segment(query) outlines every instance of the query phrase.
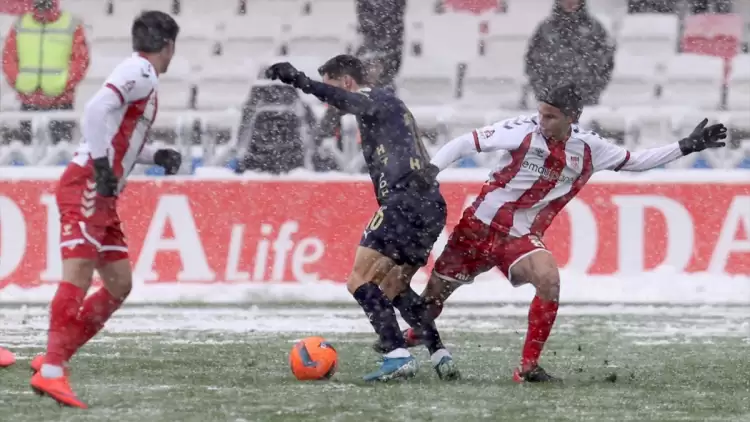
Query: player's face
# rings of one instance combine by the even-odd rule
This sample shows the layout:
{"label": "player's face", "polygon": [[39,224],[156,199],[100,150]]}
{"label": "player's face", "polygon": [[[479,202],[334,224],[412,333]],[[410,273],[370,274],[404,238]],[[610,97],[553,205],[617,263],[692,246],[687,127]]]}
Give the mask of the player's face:
{"label": "player's face", "polygon": [[558,0],[560,1],[560,5],[565,12],[570,13],[574,12],[579,9],[581,4],[581,0]]}
{"label": "player's face", "polygon": [[563,114],[561,110],[547,103],[541,102],[539,105],[538,109],[540,120],[540,125],[542,133],[546,138],[561,140],[566,137],[570,128],[572,122],[570,118]]}
{"label": "player's face", "polygon": [[160,73],[166,73],[173,57],[175,53],[175,43],[171,40],[164,48],[161,53],[162,57],[163,67],[160,71]]}
{"label": "player's face", "polygon": [[322,80],[324,83],[349,91],[356,91],[357,87],[354,81],[351,77],[347,75],[337,78],[331,78],[328,74],[324,74]]}

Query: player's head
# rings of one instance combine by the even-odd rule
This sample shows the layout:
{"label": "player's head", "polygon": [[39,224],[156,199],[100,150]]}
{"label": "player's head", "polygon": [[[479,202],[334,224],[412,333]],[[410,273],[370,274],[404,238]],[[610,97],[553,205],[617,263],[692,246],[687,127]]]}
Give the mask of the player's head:
{"label": "player's head", "polygon": [[577,11],[583,6],[584,0],[558,0],[558,3],[564,12],[569,13],[573,13]]}
{"label": "player's head", "polygon": [[144,11],[134,20],[131,32],[134,51],[146,55],[152,62],[159,73],[163,73],[167,71],[170,62],[175,52],[175,45],[179,30],[179,26],[171,16],[161,11]]}
{"label": "player's head", "polygon": [[566,138],[572,124],[577,122],[582,112],[582,100],[576,89],[575,85],[571,84],[566,84],[548,90],[540,95],[538,109],[542,134],[546,137],[558,140],[562,140]]}
{"label": "player's head", "polygon": [[56,1],[54,0],[34,0],[33,2],[33,6],[34,10],[43,12],[46,11],[50,11],[56,8]]}
{"label": "player's head", "polygon": [[319,67],[318,71],[324,83],[344,89],[348,91],[357,91],[361,86],[366,84],[366,72],[363,63],[356,57],[349,55],[339,55],[332,58]]}

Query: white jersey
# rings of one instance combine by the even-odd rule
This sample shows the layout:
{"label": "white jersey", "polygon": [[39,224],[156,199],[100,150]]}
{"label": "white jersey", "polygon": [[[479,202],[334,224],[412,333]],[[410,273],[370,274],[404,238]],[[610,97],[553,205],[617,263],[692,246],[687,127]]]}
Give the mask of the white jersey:
{"label": "white jersey", "polygon": [[145,147],[148,132],[156,117],[157,111],[157,97],[158,75],[150,62],[135,52],[131,57],[127,58],[114,69],[101,88],[87,103],[82,121],[82,129],[83,139],[72,161],[81,166],[86,166],[90,158],[109,157],[110,163],[116,176],[120,179],[120,191],[124,185],[127,177],[137,163],[153,163],[153,151]]}
{"label": "white jersey", "polygon": [[483,187],[479,196],[470,208],[476,218],[503,233],[516,237],[531,234],[541,236],[564,206],[579,193],[594,172],[605,170],[620,170],[641,171],[660,166],[682,156],[677,143],[632,154],[626,149],[605,140],[595,133],[573,125],[568,139],[563,142],[547,140],[541,133],[537,116],[521,117],[505,120],[477,130],[451,141],[436,154],[432,162],[442,170],[454,161],[473,152],[505,151]]}

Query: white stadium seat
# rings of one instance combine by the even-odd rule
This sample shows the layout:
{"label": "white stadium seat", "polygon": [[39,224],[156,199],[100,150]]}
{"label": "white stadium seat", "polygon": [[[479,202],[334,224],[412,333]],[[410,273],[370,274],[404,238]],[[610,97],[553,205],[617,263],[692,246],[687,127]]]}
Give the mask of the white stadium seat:
{"label": "white stadium seat", "polygon": [[85,77],[77,87],[74,105],[75,110],[82,110],[88,101],[103,85],[107,78],[119,63],[123,61],[128,56],[93,56],[87,73]]}
{"label": "white stadium seat", "polygon": [[160,110],[183,110],[189,108],[189,103],[191,96],[194,79],[192,75],[192,68],[188,59],[183,56],[176,56],[174,56],[166,73],[159,76],[158,97],[158,106]]}
{"label": "white stadium seat", "polygon": [[254,16],[294,17],[301,15],[304,2],[300,0],[247,0],[247,15]]}
{"label": "white stadium seat", "polygon": [[731,64],[731,72],[729,76],[728,87],[727,109],[732,110],[750,110],[750,54],[742,54],[735,57]]}
{"label": "white stadium seat", "polygon": [[536,20],[532,18],[521,19],[517,16],[505,15],[493,15],[488,20],[488,33],[483,37],[484,47],[484,54],[489,57],[494,57],[500,60],[516,61],[520,63],[523,63],[530,38],[543,17]]}
{"label": "white stadium seat", "polygon": [[421,45],[421,55],[428,58],[440,58],[461,61],[471,60],[479,56],[479,31],[480,20],[477,16],[466,14],[443,14],[424,16],[407,22],[405,29],[405,42],[407,53],[411,53],[411,47],[416,44]]}
{"label": "white stadium seat", "polygon": [[693,54],[677,54],[667,61],[665,76],[660,105],[665,106],[697,107],[710,110],[714,110],[718,108],[721,102],[724,71],[724,60],[718,57]]}
{"label": "white stadium seat", "polygon": [[615,58],[615,65],[610,82],[600,98],[600,105],[613,107],[634,106],[652,106],[656,99],[656,66],[654,61],[640,56],[633,56],[627,53],[618,53]]}
{"label": "white stadium seat", "polygon": [[192,59],[194,57],[196,61],[211,56],[218,39],[216,23],[211,21],[207,22],[198,20],[194,17],[185,18],[183,17],[176,17],[180,30],[176,46],[176,54],[188,56]]}
{"label": "white stadium seat", "polygon": [[251,86],[257,73],[256,66],[253,62],[237,62],[217,60],[212,60],[206,64],[199,74],[197,85],[197,99],[196,109],[201,110],[224,110],[233,108],[240,109],[247,98]]}
{"label": "white stadium seat", "polygon": [[326,59],[339,54],[347,53],[354,43],[356,29],[353,23],[339,21],[332,17],[305,16],[295,20],[291,26],[289,35],[286,41],[288,55],[310,55],[319,56]]}
{"label": "white stadium seat", "polygon": [[463,81],[462,90],[461,105],[472,108],[490,109],[494,108],[517,109],[523,96],[523,88],[526,83],[526,78],[523,73],[523,69],[520,63],[503,61],[496,58],[488,58],[484,57],[468,63]]}
{"label": "white stadium seat", "polygon": [[629,14],[624,17],[618,34],[618,51],[638,55],[658,57],[669,57],[677,51],[679,32],[679,17],[674,14],[660,14],[640,13],[638,14]]}
{"label": "white stadium seat", "polygon": [[222,55],[230,57],[234,56],[243,57],[260,57],[280,54],[282,40],[283,20],[277,17],[267,16],[262,17],[254,16],[239,16],[225,20],[219,31],[222,48]]}
{"label": "white stadium seat", "polygon": [[507,14],[512,16],[516,19],[526,20],[531,19],[535,21],[540,21],[551,14],[555,1],[556,0],[507,0]]}
{"label": "white stadium seat", "polygon": [[357,19],[356,14],[355,2],[352,0],[317,0],[310,2],[310,15],[320,18],[321,17],[331,17],[350,24],[356,24]]}
{"label": "white stadium seat", "polygon": [[230,19],[238,14],[240,8],[240,4],[239,0],[221,0],[221,7],[217,7],[216,1],[202,0],[180,0],[181,5],[180,10],[180,15],[187,17],[196,17],[207,20],[213,20],[219,22],[226,19]]}
{"label": "white stadium seat", "polygon": [[62,9],[71,13],[78,18],[82,20],[87,24],[89,21],[104,17],[108,11],[107,8],[107,2],[99,0],[62,0],[60,4]]}
{"label": "white stadium seat", "polygon": [[131,36],[131,28],[130,24],[124,24],[122,18],[118,16],[109,16],[104,18],[100,18],[90,24],[93,26],[89,32],[89,39],[90,53],[92,57],[119,57],[124,58],[128,56],[133,52]]}
{"label": "white stadium seat", "polygon": [[435,59],[405,57],[399,74],[396,80],[399,97],[410,107],[417,107],[421,106],[438,107],[452,104],[455,100],[455,95],[457,79],[457,63],[448,61],[442,61]]}
{"label": "white stadium seat", "polygon": [[[114,0],[113,5],[113,14],[121,18],[126,23],[139,14],[144,10],[158,10],[171,13],[172,0]],[[106,2],[102,1],[100,3],[104,4]]]}

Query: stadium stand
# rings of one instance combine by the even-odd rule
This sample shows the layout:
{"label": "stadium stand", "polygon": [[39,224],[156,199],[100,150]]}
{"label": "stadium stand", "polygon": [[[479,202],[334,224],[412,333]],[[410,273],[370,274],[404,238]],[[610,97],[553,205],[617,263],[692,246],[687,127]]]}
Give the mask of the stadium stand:
{"label": "stadium stand", "polygon": [[[317,66],[330,55],[353,51],[358,44],[354,0],[62,0],[62,7],[76,14],[86,25],[92,53],[91,67],[78,91],[74,112],[55,114],[77,121],[85,104],[117,62],[130,53],[129,24],[141,9],[160,9],[175,14],[182,28],[175,60],[160,85],[156,141],[172,143],[196,156],[195,163],[209,162],[216,132],[237,133],[242,109],[252,85],[258,80],[265,66],[277,60],[288,60],[315,77]],[[703,167],[750,167],[748,156],[750,133],[750,56],[745,52],[750,21],[750,1],[737,2],[736,14],[721,16],[681,16],[666,14],[626,14],[626,0],[588,0],[589,10],[604,24],[617,44],[616,64],[612,80],[598,106],[587,109],[582,120],[633,148],[674,138],[690,115],[705,115],[729,123],[734,148],[720,158],[705,156],[683,165]],[[400,96],[413,109],[422,128],[433,135],[433,148],[449,137],[497,119],[528,111],[523,108],[530,105],[523,63],[527,43],[536,25],[548,16],[553,0],[511,0],[473,3],[470,7],[459,1],[448,1],[442,6],[433,0],[407,1],[404,61],[396,81]],[[7,134],[27,115],[20,113],[11,88],[0,78],[0,122],[6,145],[0,146],[0,164],[63,163],[65,145],[52,148],[45,143],[44,127],[50,116],[33,113],[35,140],[29,146],[21,146]],[[0,37],[4,38],[16,17],[0,14]],[[303,99],[319,117],[324,106],[306,95]],[[464,165],[484,165],[480,161]]]}

